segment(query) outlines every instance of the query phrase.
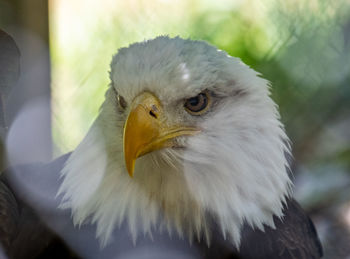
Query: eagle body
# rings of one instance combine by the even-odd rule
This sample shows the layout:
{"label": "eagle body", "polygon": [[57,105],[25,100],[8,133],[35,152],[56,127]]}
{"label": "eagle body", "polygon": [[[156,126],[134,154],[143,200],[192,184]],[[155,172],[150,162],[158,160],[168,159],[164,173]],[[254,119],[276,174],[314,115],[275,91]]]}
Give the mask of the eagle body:
{"label": "eagle body", "polygon": [[[98,240],[101,252],[112,248],[114,256],[120,254],[129,245],[117,246],[124,242],[130,243],[135,249],[143,245],[150,247],[169,247],[188,254],[192,258],[320,258],[322,251],[313,224],[291,196],[291,186],[285,154],[290,154],[289,141],[280,122],[277,107],[269,96],[268,82],[238,59],[234,58],[204,42],[165,37],[159,37],[152,40],[141,42],[119,50],[112,60],[110,74],[111,82],[99,115],[78,147],[70,154],[60,158],[49,165],[40,166],[35,170],[39,172],[47,171],[52,183],[56,183],[50,204],[56,204],[63,211],[69,211],[75,227],[93,226],[94,230],[87,232]],[[41,198],[36,193],[34,199],[28,199],[28,195],[22,195],[28,204],[36,210],[43,210],[33,201]],[[56,231],[60,232],[60,227],[50,226]],[[38,172],[26,174],[33,178]],[[18,169],[14,175],[24,175]]]}

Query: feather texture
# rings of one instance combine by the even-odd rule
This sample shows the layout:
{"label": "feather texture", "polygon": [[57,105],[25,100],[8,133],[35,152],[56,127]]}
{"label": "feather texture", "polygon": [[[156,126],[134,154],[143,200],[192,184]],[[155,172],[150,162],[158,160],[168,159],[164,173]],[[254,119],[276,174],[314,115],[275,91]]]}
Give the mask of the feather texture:
{"label": "feather texture", "polygon": [[[141,233],[150,235],[154,231],[165,231],[186,237],[190,240],[204,238],[209,246],[212,236],[212,230],[209,223],[213,218],[223,235],[233,246],[238,247],[240,243],[242,226],[245,222],[252,227],[263,230],[265,225],[274,228],[273,216],[281,217],[284,200],[290,195],[291,183],[287,171],[288,167],[285,154],[290,152],[288,139],[281,124],[276,106],[269,96],[268,82],[238,59],[229,56],[204,42],[163,37],[135,44],[118,51],[111,64],[111,84],[98,117],[84,139],[70,157],[62,172],[63,182],[58,194],[63,196],[62,207],[71,208],[74,222],[79,225],[85,222],[97,223],[97,235],[103,246],[112,241],[112,231],[126,221],[134,242]],[[145,155],[137,160],[134,179],[130,178],[125,168],[123,152],[123,128],[129,107],[121,111],[114,93],[122,95],[128,105],[139,94],[145,91],[155,93],[163,105],[169,124],[174,122],[201,127],[201,134],[189,137],[180,137],[176,140],[185,148],[178,149],[168,148]],[[213,93],[213,104],[210,111],[202,116],[192,116],[183,109],[183,100],[194,96],[205,89]]]}

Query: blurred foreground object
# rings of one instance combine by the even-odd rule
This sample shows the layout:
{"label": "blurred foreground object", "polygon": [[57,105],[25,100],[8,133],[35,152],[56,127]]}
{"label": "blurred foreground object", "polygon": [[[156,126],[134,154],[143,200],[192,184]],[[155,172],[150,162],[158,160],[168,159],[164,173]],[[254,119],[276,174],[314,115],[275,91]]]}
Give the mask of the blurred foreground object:
{"label": "blurred foreground object", "polygon": [[[24,203],[20,199],[9,186],[6,177],[6,172],[0,178],[0,229],[1,255],[5,254],[12,258],[36,258],[40,256],[44,258],[68,258],[64,251],[68,251],[58,237],[45,226],[33,210]],[[5,106],[5,101],[12,88],[17,82],[20,72],[19,62],[20,54],[19,50],[14,40],[4,31],[0,30],[0,110],[1,150],[1,157],[2,161],[1,168],[4,169],[5,163],[5,157],[3,145],[6,136],[7,130]]]}
{"label": "blurred foreground object", "polygon": [[[51,168],[47,172],[42,171],[43,166],[40,164],[32,164],[30,165],[14,167],[10,170],[6,170],[2,175],[0,179],[0,213],[1,217],[0,226],[0,239],[4,253],[10,258],[22,259],[39,258],[77,258],[67,247],[64,243],[41,219],[45,214],[43,209],[35,211],[33,207],[29,206],[25,196],[31,195],[26,185],[18,185],[19,180],[11,183],[16,175],[21,175],[22,180],[34,181],[40,181],[40,179],[30,179],[32,176],[39,175],[43,177],[51,171],[55,169],[54,163]],[[43,192],[42,186],[38,188],[41,188]]]}
{"label": "blurred foreground object", "polygon": [[[0,29],[0,138],[1,142],[0,151],[0,157],[1,161],[0,166],[1,171],[4,170],[6,162],[5,148],[4,146],[7,130],[5,107],[5,100],[8,94],[18,79],[19,75],[19,61],[20,55],[18,47],[12,38],[5,32]],[[3,248],[7,251],[9,250],[12,242],[16,234],[16,224],[15,222],[18,216],[17,208],[13,209],[17,204],[15,199],[12,193],[4,183],[0,181],[0,240]]]}
{"label": "blurred foreground object", "polygon": [[20,70],[20,53],[18,48],[12,37],[5,32],[0,29],[0,126],[1,148],[1,157],[0,170],[4,170],[5,166],[5,151],[4,144],[8,127],[6,117],[6,100],[10,91],[18,81]]}
{"label": "blurred foreground object", "polygon": [[20,0],[0,0],[0,28],[7,32],[12,37],[21,53],[21,58],[17,60],[20,64],[20,74],[17,83],[14,84],[11,91],[6,99],[6,118],[9,129],[6,140],[7,156],[8,163],[12,165],[20,163],[39,162],[37,161],[49,162],[52,158],[51,127],[50,82],[50,67],[49,44],[48,19],[48,1],[42,0],[34,0],[30,1]]}
{"label": "blurred foreground object", "polygon": [[13,86],[17,83],[19,77],[20,71],[20,53],[18,48],[16,44],[12,38],[5,32],[0,29],[0,81],[1,109],[0,128],[7,128],[4,108],[4,104],[5,100]]}

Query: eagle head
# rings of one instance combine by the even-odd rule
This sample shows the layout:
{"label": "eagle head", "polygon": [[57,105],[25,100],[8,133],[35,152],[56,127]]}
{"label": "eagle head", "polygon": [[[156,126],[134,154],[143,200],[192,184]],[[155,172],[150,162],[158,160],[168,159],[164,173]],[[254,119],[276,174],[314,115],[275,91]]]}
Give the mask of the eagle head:
{"label": "eagle head", "polygon": [[289,152],[289,142],[281,123],[276,105],[269,96],[268,82],[237,58],[231,56],[202,41],[185,40],[180,38],[159,37],[155,39],[133,44],[126,48],[120,49],[111,62],[111,83],[106,93],[104,102],[98,116],[85,137],[71,155],[61,172],[63,180],[59,193],[62,197],[62,207],[71,209],[74,223],[79,225],[88,221],[97,225],[97,236],[103,245],[107,244],[113,235],[113,230],[126,223],[134,242],[139,234],[150,234],[154,231],[167,231],[189,239],[203,239],[210,244],[214,222],[225,238],[231,240],[234,246],[239,246],[242,224],[246,223],[255,228],[263,229],[265,225],[273,227],[273,215],[281,217],[283,204],[290,191],[291,182],[288,175],[285,154]]}

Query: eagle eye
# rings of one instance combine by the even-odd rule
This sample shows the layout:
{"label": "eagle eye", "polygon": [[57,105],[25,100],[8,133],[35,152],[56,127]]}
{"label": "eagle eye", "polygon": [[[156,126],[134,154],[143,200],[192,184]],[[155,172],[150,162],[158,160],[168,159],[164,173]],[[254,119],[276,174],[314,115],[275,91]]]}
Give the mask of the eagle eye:
{"label": "eagle eye", "polygon": [[193,115],[201,115],[205,112],[206,112],[209,107],[210,103],[210,96],[208,92],[206,91],[204,91],[194,97],[192,97],[186,100],[184,106],[187,112],[188,112]]}
{"label": "eagle eye", "polygon": [[127,103],[124,98],[120,95],[118,93],[117,97],[118,103],[122,109],[125,109],[127,107]]}

